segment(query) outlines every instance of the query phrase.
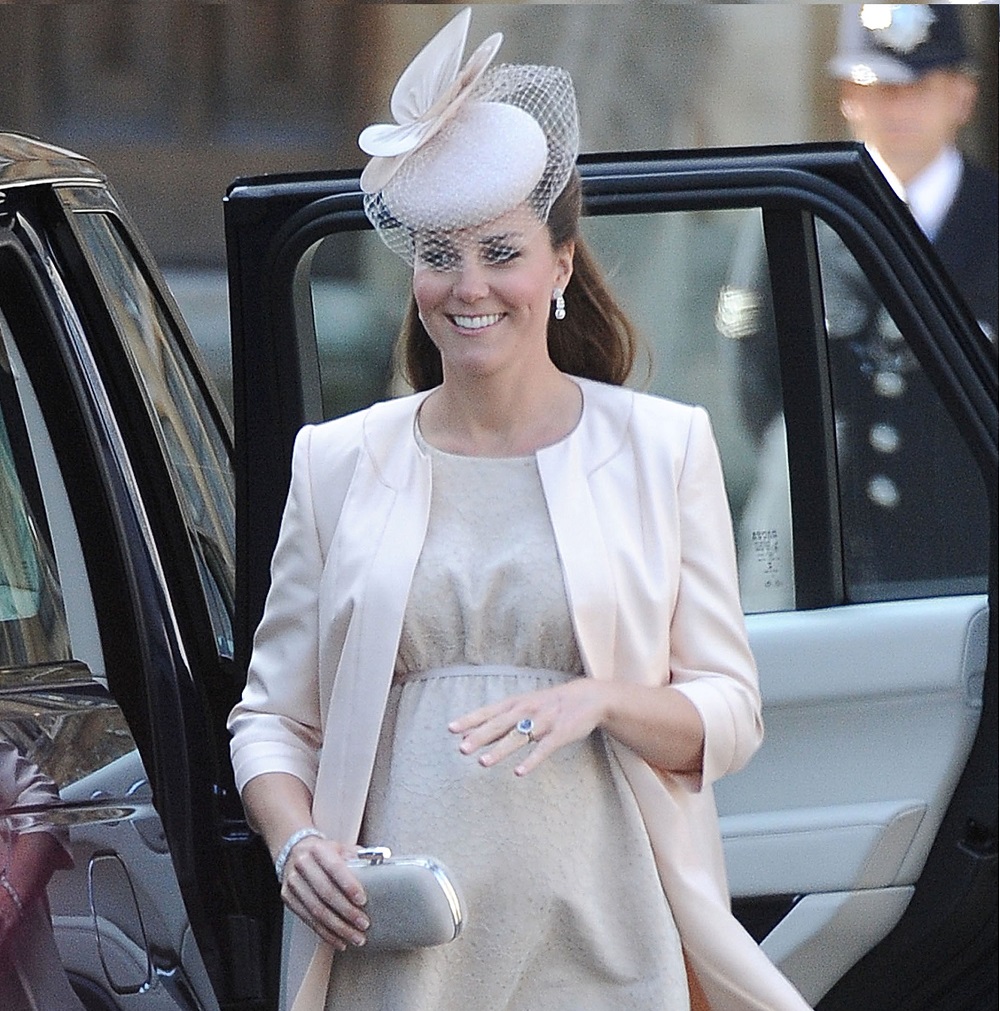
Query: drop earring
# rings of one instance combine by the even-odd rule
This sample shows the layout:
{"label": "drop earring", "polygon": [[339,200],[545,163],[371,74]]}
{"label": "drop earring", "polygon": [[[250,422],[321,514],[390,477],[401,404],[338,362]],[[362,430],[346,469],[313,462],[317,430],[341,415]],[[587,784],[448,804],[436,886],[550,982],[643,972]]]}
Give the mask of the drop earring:
{"label": "drop earring", "polygon": [[554,308],[553,315],[556,320],[563,320],[566,316],[566,309],[565,300],[561,289],[555,289],[553,293],[553,300]]}

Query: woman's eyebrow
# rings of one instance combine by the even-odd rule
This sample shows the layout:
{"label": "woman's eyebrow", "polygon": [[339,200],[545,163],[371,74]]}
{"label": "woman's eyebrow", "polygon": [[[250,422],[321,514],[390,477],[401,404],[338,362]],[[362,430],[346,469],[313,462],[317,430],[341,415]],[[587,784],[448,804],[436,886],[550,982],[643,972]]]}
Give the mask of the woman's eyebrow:
{"label": "woman's eyebrow", "polygon": [[520,241],[522,237],[521,233],[516,231],[509,231],[511,232],[498,233],[481,237],[478,241],[479,246],[486,246],[498,243],[508,243]]}
{"label": "woman's eyebrow", "polygon": [[507,232],[494,232],[480,238],[479,243],[511,242],[513,240],[524,239],[524,234],[520,228],[509,228]]}

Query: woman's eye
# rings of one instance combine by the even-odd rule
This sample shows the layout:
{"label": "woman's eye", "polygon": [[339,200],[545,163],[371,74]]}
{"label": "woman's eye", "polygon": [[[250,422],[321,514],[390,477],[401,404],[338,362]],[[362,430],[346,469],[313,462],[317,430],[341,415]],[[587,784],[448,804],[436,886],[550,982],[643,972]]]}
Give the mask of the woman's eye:
{"label": "woman's eye", "polygon": [[520,255],[520,251],[514,247],[509,245],[490,245],[484,249],[483,256],[486,263],[495,265],[509,262],[515,259]]}
{"label": "woman's eye", "polygon": [[452,248],[446,245],[434,243],[426,243],[419,250],[419,257],[421,264],[433,270],[446,271],[454,269],[459,261],[458,253]]}

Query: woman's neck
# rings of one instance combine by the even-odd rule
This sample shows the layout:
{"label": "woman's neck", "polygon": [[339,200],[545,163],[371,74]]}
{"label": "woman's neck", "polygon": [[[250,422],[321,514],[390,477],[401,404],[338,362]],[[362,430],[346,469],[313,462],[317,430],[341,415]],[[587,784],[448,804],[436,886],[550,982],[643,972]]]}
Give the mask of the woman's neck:
{"label": "woman's neck", "polygon": [[448,379],[429,395],[421,407],[419,422],[422,435],[429,444],[447,452],[476,456],[505,457],[527,455],[563,439],[577,426],[582,410],[582,393],[578,384],[553,367],[527,381],[505,381],[496,377]]}

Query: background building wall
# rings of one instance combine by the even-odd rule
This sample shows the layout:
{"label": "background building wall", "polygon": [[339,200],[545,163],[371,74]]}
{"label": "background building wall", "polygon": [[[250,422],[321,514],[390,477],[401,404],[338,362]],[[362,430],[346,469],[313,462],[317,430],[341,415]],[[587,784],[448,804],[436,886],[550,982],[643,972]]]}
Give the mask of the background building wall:
{"label": "background building wall", "polygon": [[[100,3],[0,4],[0,56],[6,73],[0,91],[0,128],[27,132],[89,155],[109,173],[163,265],[219,269],[224,263],[222,196],[237,175],[354,167],[362,162],[354,141],[362,125],[386,118],[390,87],[418,47],[460,8],[442,4],[338,4],[284,0],[253,3],[148,2],[109,1]],[[558,63],[572,72],[578,92],[585,150],[733,145],[837,139],[844,136],[832,85],[822,69],[834,42],[837,4],[550,4],[476,4],[469,49],[493,30],[505,31],[502,60]],[[997,159],[997,5],[981,4],[962,8],[983,61],[983,97],[966,145],[995,168]]]}

